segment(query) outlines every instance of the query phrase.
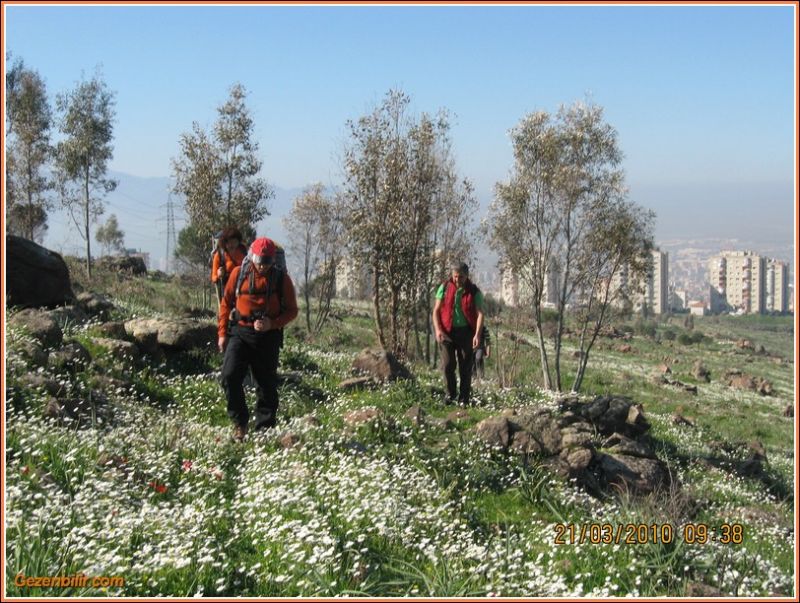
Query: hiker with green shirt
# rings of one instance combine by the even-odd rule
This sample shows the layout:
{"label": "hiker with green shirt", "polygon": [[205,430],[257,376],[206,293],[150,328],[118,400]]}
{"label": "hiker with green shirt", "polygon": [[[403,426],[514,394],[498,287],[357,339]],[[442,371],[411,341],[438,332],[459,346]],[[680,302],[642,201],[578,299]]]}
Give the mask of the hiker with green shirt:
{"label": "hiker with green shirt", "polygon": [[[479,288],[469,280],[468,266],[464,263],[458,263],[453,266],[450,279],[441,285],[437,291],[432,317],[436,339],[439,343],[442,362],[442,368],[447,388],[447,403],[455,403],[456,399],[460,405],[467,406],[470,401],[473,353],[479,346],[484,317],[483,312],[483,295]],[[459,387],[457,392],[455,370],[457,363],[459,374]]]}

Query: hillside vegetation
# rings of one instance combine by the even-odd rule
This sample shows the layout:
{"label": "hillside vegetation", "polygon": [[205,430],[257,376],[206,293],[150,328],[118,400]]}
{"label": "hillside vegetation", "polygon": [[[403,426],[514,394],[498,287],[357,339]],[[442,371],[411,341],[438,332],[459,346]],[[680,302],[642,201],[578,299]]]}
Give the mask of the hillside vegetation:
{"label": "hillside vegetation", "polygon": [[[188,281],[96,275],[92,289],[106,292],[113,304],[106,316],[80,320],[56,313],[65,339],[85,347],[92,359],[58,362],[60,345],[41,345],[25,327],[7,327],[6,444],[7,594],[18,596],[323,596],[342,595],[385,596],[794,596],[794,428],[794,337],[791,317],[696,317],[690,330],[682,317],[621,322],[594,347],[580,403],[602,395],[623,396],[640,405],[650,427],[644,440],[673,475],[673,486],[645,494],[611,488],[598,491],[557,475],[538,456],[489,445],[475,429],[485,419],[543,410],[559,413],[565,398],[540,390],[532,336],[507,309],[488,319],[494,345],[484,379],[474,384],[474,405],[460,410],[442,403],[442,376],[424,362],[405,361],[415,377],[358,389],[340,389],[360,349],[376,345],[367,308],[354,302],[336,301],[332,318],[318,337],[307,337],[300,319],[288,328],[279,371],[284,375],[277,428],[234,443],[218,378],[222,358],[213,346],[162,355],[119,355],[107,347],[107,324],[139,317],[183,314],[202,297]],[[124,577],[123,586],[19,587],[13,577],[75,575]],[[608,444],[595,433],[592,445],[601,453]],[[578,363],[567,348],[567,374]]]}

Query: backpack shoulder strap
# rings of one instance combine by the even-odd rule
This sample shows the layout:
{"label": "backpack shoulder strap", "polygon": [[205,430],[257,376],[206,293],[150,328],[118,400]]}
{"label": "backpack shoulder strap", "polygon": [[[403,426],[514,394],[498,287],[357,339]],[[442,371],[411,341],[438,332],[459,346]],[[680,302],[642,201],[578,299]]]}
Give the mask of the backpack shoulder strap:
{"label": "backpack shoulder strap", "polygon": [[240,268],[236,283],[235,292],[236,297],[238,298],[240,294],[242,284],[244,280],[247,276],[248,272],[252,273],[252,265],[249,256],[246,256],[241,265]]}

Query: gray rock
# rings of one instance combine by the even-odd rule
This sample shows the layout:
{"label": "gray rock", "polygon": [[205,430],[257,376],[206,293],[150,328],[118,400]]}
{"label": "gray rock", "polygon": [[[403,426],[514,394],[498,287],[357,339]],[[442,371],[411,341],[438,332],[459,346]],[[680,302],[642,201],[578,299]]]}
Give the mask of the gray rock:
{"label": "gray rock", "polygon": [[28,373],[21,376],[19,379],[20,384],[31,389],[42,390],[53,396],[57,397],[63,394],[66,387],[55,380],[36,373]]}
{"label": "gray rock", "polygon": [[48,365],[56,370],[71,370],[75,371],[85,369],[91,362],[91,356],[84,346],[75,340],[67,343],[57,350],[50,353],[48,360]]}
{"label": "gray rock", "polygon": [[142,319],[135,319],[125,322],[125,329],[128,335],[132,336],[144,350],[152,350],[152,339],[154,334],[158,346],[170,349],[187,351],[192,349],[205,348],[217,342],[217,327],[215,323],[210,321],[199,321],[183,318],[144,318]]}
{"label": "gray rock", "polygon": [[670,474],[663,462],[657,459],[635,457],[627,455],[607,454],[599,454],[599,467],[603,474],[603,481],[606,487],[613,488],[636,495],[644,495],[660,491],[669,486],[671,482]]}
{"label": "gray rock", "polygon": [[588,468],[594,457],[593,450],[586,448],[578,448],[571,450],[565,450],[561,453],[561,457],[568,465],[572,473],[582,472]]}
{"label": "gray rock", "polygon": [[404,417],[410,420],[414,426],[419,427],[424,423],[425,416],[425,412],[420,406],[416,405],[410,408],[404,413]]}
{"label": "gray rock", "polygon": [[532,437],[530,433],[524,431],[520,431],[513,434],[513,438],[509,448],[510,451],[518,454],[533,455],[540,455],[544,453],[542,446]]}
{"label": "gray rock", "polygon": [[77,297],[77,303],[88,315],[100,317],[104,319],[108,317],[110,312],[114,308],[114,304],[105,296],[99,293],[89,292],[82,292]]}
{"label": "gray rock", "polygon": [[357,377],[355,378],[347,379],[338,384],[338,388],[344,391],[353,391],[367,388],[375,385],[375,381],[370,377]]}
{"label": "gray rock", "polygon": [[41,344],[37,341],[23,340],[13,342],[13,349],[23,357],[31,366],[42,367],[47,366],[49,353],[43,349]]}
{"label": "gray rock", "polygon": [[60,306],[48,311],[48,315],[52,317],[62,328],[66,328],[71,325],[79,325],[85,323],[90,317],[84,312],[80,306],[74,305],[68,305],[66,306]]}
{"label": "gray rock", "polygon": [[508,419],[504,417],[490,417],[478,423],[475,429],[478,437],[491,446],[505,449],[509,446],[511,439],[511,429]]}
{"label": "gray rock", "polygon": [[117,339],[99,338],[94,338],[94,343],[108,350],[112,357],[121,360],[130,360],[137,361],[141,359],[141,353],[138,347],[133,343]]}
{"label": "gray rock", "polygon": [[609,449],[609,452],[615,455],[624,455],[642,458],[656,458],[655,453],[647,446],[641,442],[630,439],[623,435],[615,433],[604,441],[602,447]]}
{"label": "gray rock", "polygon": [[112,339],[125,340],[128,336],[123,322],[118,321],[117,321],[103,323],[96,328],[103,336]]}
{"label": "gray rock", "polygon": [[55,347],[61,344],[63,339],[63,334],[61,328],[55,319],[46,312],[41,310],[33,309],[26,309],[12,315],[9,320],[9,325],[17,328],[21,328],[35,338],[45,347]]}
{"label": "gray rock", "polygon": [[705,365],[701,360],[697,360],[693,365],[691,373],[696,379],[705,381],[706,382],[710,382],[711,378],[710,376],[710,372]]}
{"label": "gray rock", "polygon": [[113,416],[112,410],[107,398],[103,393],[93,389],[87,396],[80,398],[58,399],[53,398],[49,400],[43,416],[60,421],[67,421],[75,423],[80,427],[89,427],[95,424],[108,424]]}
{"label": "gray rock", "polygon": [[353,368],[358,371],[365,373],[381,382],[392,381],[399,379],[411,379],[412,375],[410,371],[399,362],[392,353],[386,351],[381,349],[364,349],[356,358],[353,363]]}

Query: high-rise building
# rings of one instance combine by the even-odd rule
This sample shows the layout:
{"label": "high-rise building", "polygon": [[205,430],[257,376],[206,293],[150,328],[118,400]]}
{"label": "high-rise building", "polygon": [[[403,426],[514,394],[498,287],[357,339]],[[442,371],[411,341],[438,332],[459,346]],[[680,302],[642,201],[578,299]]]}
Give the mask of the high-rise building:
{"label": "high-rise building", "polygon": [[[528,280],[513,271],[501,262],[500,270],[501,274],[501,298],[506,305],[513,307],[523,306],[532,304],[532,289]],[[553,263],[552,267],[545,275],[542,302],[543,307],[556,307],[558,298],[559,274]]]}
{"label": "high-rise building", "polygon": [[709,277],[710,282],[724,298],[729,309],[748,314],[764,313],[766,306],[766,259],[750,251],[728,251],[711,258],[708,263]]}
{"label": "high-rise building", "polygon": [[774,259],[769,259],[766,263],[765,291],[766,293],[765,308],[766,312],[785,313],[788,311],[788,265],[784,262]]}
{"label": "high-rise building", "polygon": [[[614,277],[611,282],[611,287],[615,289],[622,288],[632,292],[627,296],[633,304],[633,308],[638,311],[646,308],[648,312],[655,314],[668,313],[670,309],[669,298],[669,270],[668,253],[655,249],[651,251],[650,263],[646,272],[638,283],[631,281],[628,266],[622,268]],[[618,304],[621,304],[623,300],[619,300]]]}

